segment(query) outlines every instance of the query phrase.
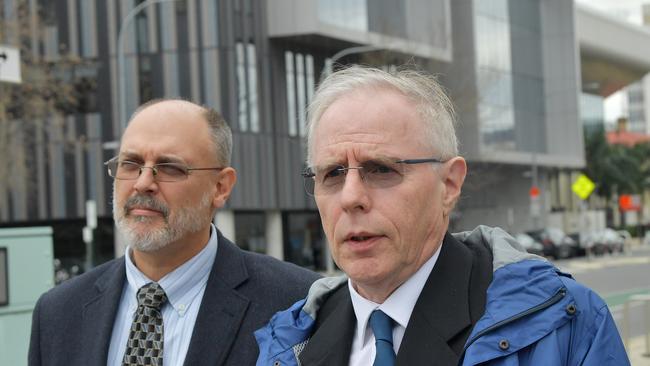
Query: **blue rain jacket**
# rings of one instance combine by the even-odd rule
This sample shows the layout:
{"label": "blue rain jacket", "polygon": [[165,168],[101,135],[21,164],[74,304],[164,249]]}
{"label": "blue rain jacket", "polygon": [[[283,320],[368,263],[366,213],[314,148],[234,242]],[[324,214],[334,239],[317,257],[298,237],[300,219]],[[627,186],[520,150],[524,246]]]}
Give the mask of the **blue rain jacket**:
{"label": "blue rain jacket", "polygon": [[[488,289],[485,313],[476,324],[466,343],[459,365],[614,365],[618,366],[630,364],[613,319],[604,301],[591,290],[578,283],[543,258],[526,253],[516,241],[501,229],[479,226],[473,231],[453,235],[461,242],[481,243],[491,248],[493,255],[493,279]],[[319,280],[313,284],[306,299],[301,300],[288,309],[277,313],[266,326],[255,332],[260,351],[257,366],[286,365],[299,365],[297,357],[309,340],[321,299],[347,281],[345,277],[331,277]]]}

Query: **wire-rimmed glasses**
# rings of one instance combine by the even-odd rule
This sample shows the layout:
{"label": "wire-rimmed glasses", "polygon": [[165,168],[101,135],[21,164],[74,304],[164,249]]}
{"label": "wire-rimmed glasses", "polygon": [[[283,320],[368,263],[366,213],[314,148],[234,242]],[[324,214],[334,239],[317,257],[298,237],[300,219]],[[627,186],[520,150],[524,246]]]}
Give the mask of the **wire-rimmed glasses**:
{"label": "wire-rimmed glasses", "polygon": [[421,159],[386,159],[368,160],[355,167],[346,167],[342,165],[332,165],[320,167],[308,167],[301,174],[304,180],[305,191],[311,196],[332,194],[340,191],[345,181],[345,178],[350,170],[357,170],[365,185],[370,188],[388,188],[397,185],[402,182],[405,172],[406,165],[429,163],[442,163],[446,162],[438,158],[425,158]]}
{"label": "wire-rimmed glasses", "polygon": [[115,179],[124,180],[136,180],[142,173],[144,169],[151,169],[153,174],[154,180],[160,182],[175,182],[187,179],[191,171],[200,170],[223,170],[223,167],[204,167],[200,168],[192,167],[179,163],[160,163],[150,166],[146,166],[137,162],[126,160],[120,160],[117,156],[103,163],[107,166],[109,176]]}

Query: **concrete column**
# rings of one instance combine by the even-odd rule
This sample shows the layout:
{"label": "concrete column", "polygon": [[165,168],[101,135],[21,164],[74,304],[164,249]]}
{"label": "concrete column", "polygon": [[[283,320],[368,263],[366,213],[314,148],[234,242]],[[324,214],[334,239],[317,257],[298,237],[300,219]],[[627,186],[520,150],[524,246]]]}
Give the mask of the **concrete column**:
{"label": "concrete column", "polygon": [[283,238],[282,215],[280,211],[266,211],[266,228],[265,232],[267,245],[267,249],[266,254],[282,260],[284,259]]}
{"label": "concrete column", "polygon": [[235,221],[234,212],[231,210],[218,210],[213,221],[215,225],[221,232],[225,237],[235,243]]}

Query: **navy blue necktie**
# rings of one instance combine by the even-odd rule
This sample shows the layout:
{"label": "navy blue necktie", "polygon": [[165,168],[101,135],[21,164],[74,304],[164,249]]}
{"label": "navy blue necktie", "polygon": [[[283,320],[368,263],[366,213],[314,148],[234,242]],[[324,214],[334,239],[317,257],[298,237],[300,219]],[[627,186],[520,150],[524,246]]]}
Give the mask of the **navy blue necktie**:
{"label": "navy blue necktie", "polygon": [[375,337],[376,354],[373,366],[394,366],[396,356],[393,347],[393,340],[392,336],[393,320],[380,310],[376,310],[371,313],[369,323]]}

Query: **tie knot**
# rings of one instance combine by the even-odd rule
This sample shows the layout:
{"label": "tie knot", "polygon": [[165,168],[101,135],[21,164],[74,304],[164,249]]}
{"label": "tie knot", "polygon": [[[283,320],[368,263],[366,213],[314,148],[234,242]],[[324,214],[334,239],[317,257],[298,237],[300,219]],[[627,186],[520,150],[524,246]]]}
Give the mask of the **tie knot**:
{"label": "tie knot", "polygon": [[380,310],[374,310],[371,314],[369,321],[370,326],[372,330],[376,340],[382,340],[387,342],[392,345],[393,343],[392,335],[393,321],[390,317]]}
{"label": "tie knot", "polygon": [[138,302],[138,306],[144,306],[160,310],[158,309],[167,301],[167,297],[164,291],[160,285],[156,282],[151,282],[139,288],[137,295]]}

